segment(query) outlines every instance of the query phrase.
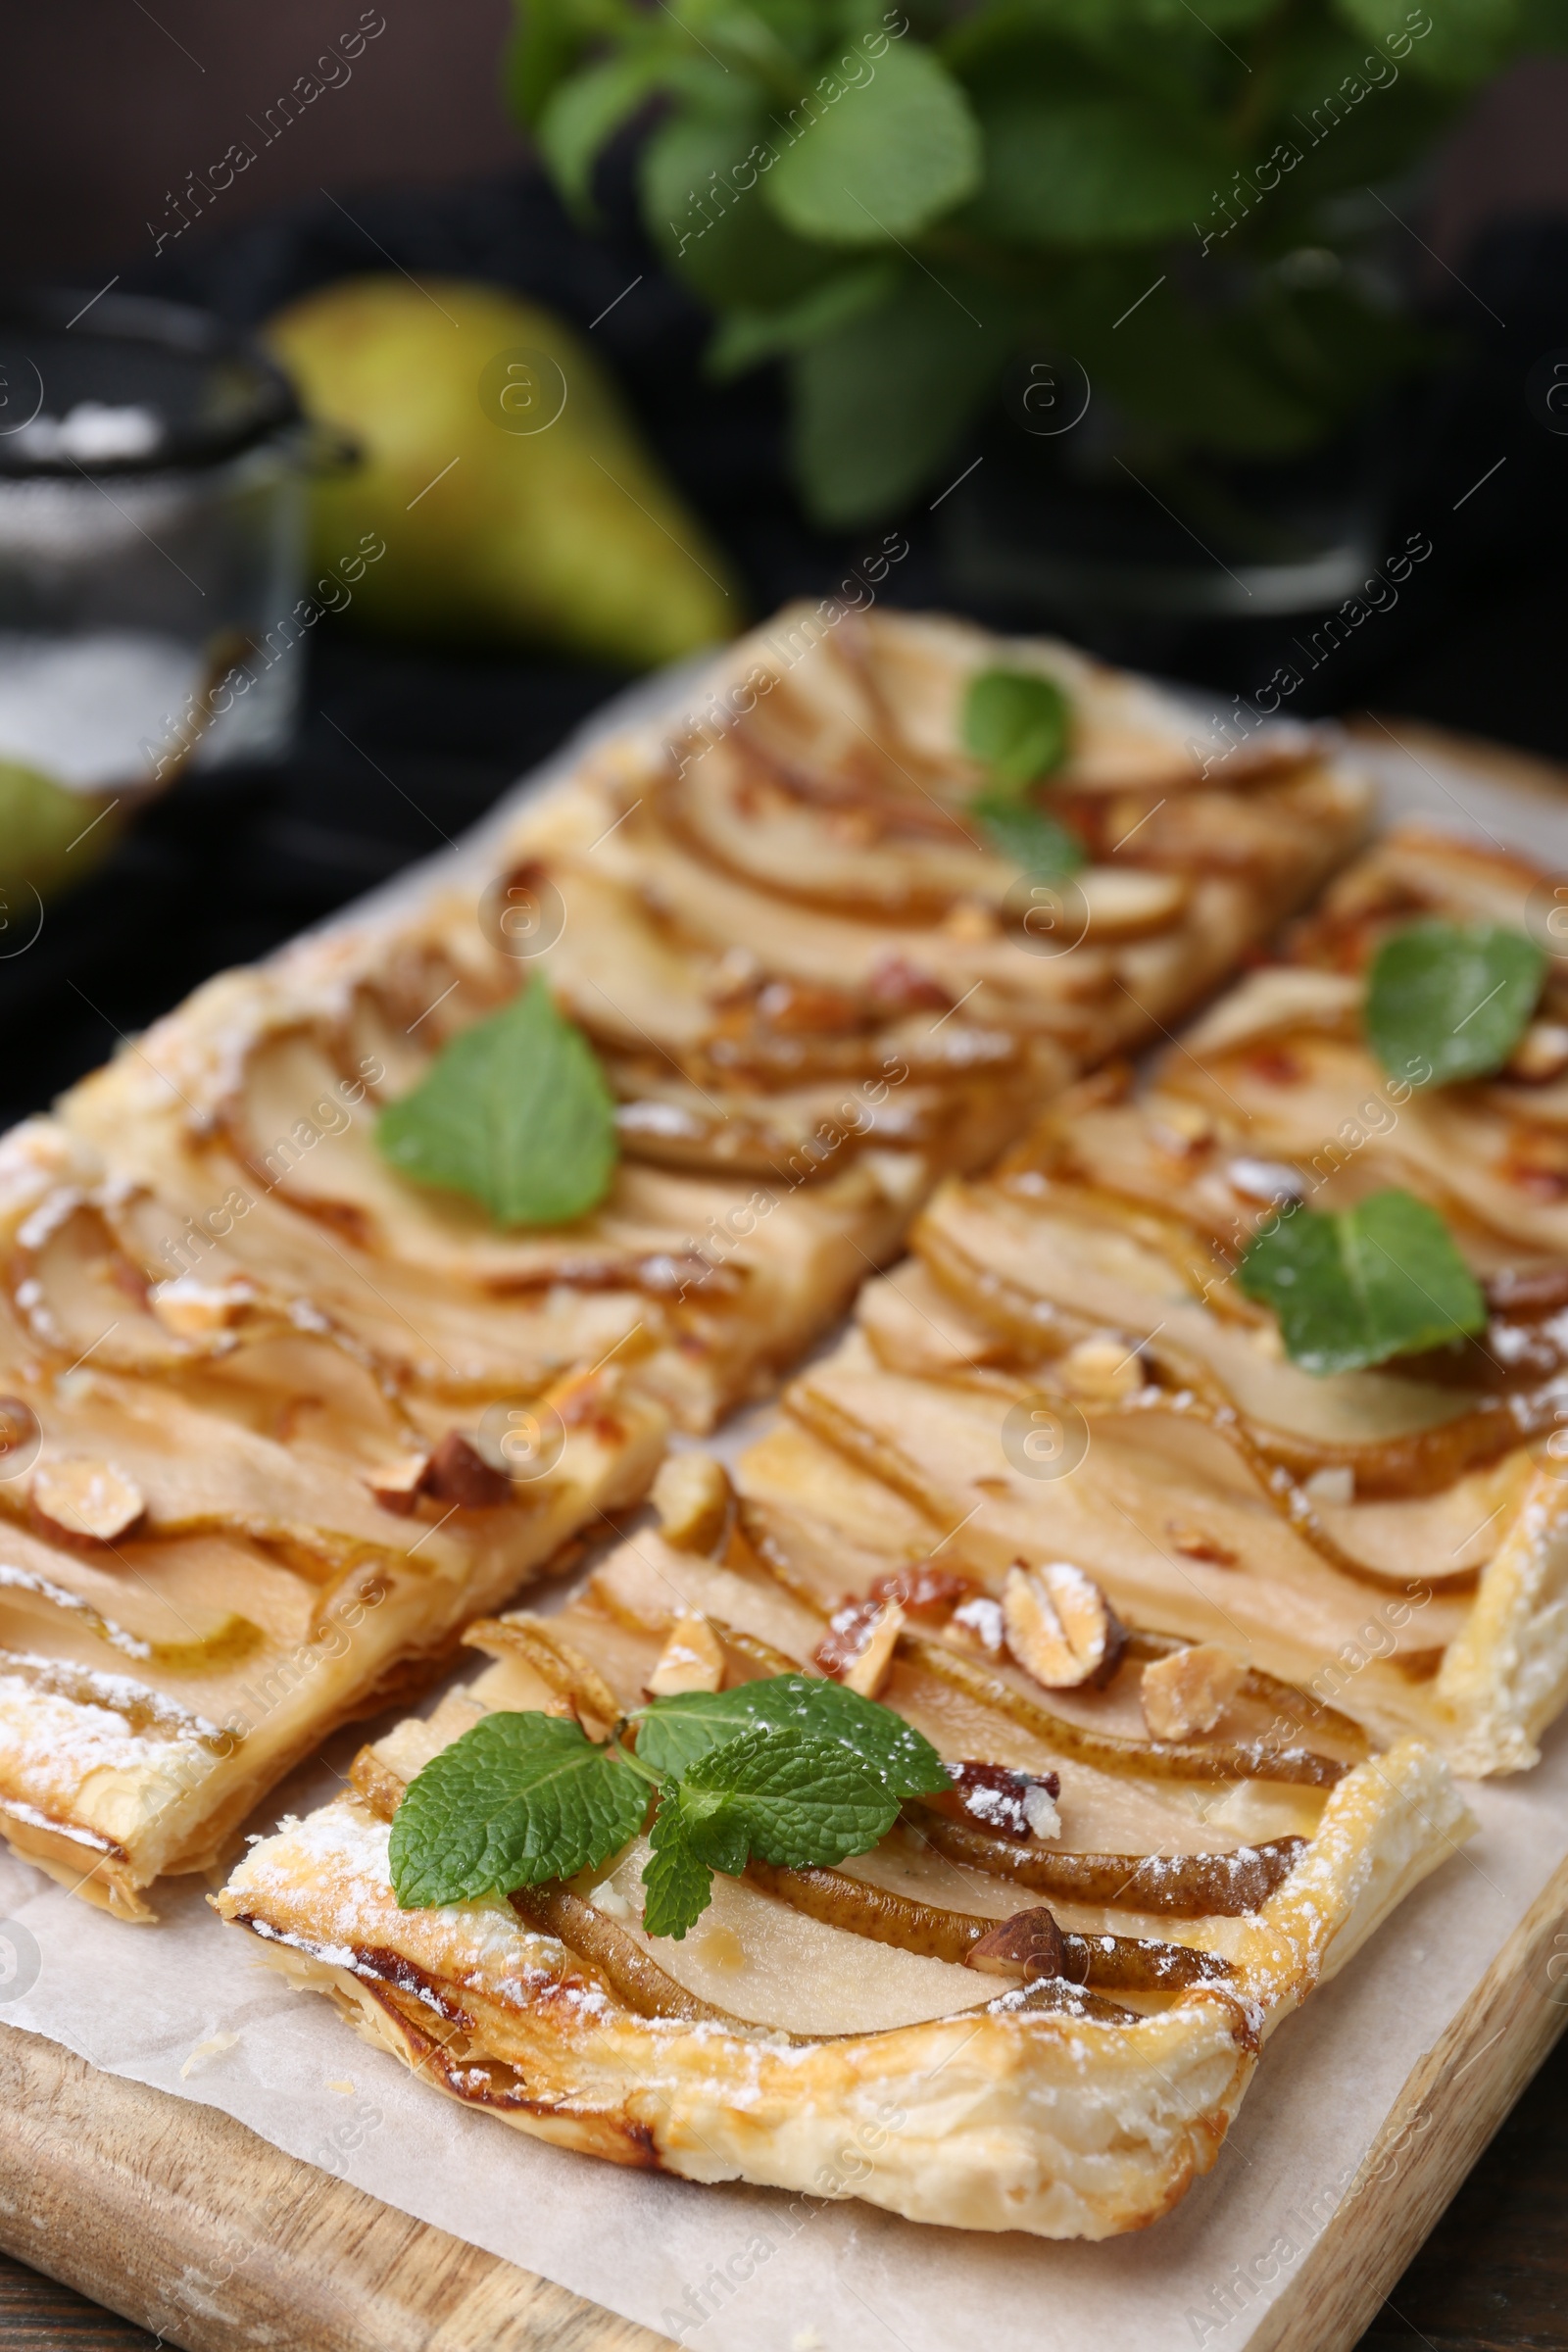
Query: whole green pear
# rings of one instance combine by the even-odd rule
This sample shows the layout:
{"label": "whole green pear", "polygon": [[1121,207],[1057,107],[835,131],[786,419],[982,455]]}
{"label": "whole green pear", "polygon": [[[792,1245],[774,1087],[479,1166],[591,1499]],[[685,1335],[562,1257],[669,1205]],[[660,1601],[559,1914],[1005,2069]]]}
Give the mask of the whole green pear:
{"label": "whole green pear", "polygon": [[0,957],[12,953],[28,926],[27,906],[87,877],[113,846],[122,827],[114,814],[121,801],[71,792],[43,772],[9,759],[0,758]]}
{"label": "whole green pear", "polygon": [[[373,275],[329,284],[272,318],[266,335],[314,420],[344,429],[363,453],[360,464],[322,470],[312,486],[312,574],[342,581],[357,621],[387,633],[471,642],[541,642],[620,666],[649,667],[735,634],[745,619],[739,589],[725,563],[651,458],[608,374],[574,332],[548,311],[482,284]],[[364,560],[377,538],[385,553]]]}

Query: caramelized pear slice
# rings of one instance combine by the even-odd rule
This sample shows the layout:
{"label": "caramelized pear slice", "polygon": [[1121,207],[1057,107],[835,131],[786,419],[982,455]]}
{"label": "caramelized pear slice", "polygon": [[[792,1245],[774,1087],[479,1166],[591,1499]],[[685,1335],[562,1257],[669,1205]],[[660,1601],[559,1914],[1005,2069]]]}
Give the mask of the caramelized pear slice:
{"label": "caramelized pear slice", "polygon": [[1280,1747],[1264,1741],[1191,1743],[1157,1740],[1142,1740],[1091,1730],[1046,1708],[982,1664],[946,1642],[906,1631],[900,1641],[901,1653],[911,1662],[1001,1712],[1047,1742],[1058,1753],[1106,1772],[1200,1782],[1260,1780],[1307,1787],[1334,1788],[1351,1766],[1303,1747]]}
{"label": "caramelized pear slice", "polygon": [[[824,1868],[789,1869],[753,1860],[745,1873],[752,1884],[816,1920],[926,1957],[978,1966],[976,1952],[1020,1920],[1050,1920],[1049,1912],[1031,1909],[1004,1922],[929,1905],[843,1872]],[[1081,1936],[1056,1931],[1053,1955],[1061,1965],[1049,1969],[1002,1968],[992,1973],[1015,1975],[1058,1974],[1075,1984],[1144,1990],[1175,1989],[1224,1979],[1232,1973],[1224,1959],[1176,1943],[1111,1936]]]}
{"label": "caramelized pear slice", "polygon": [[1084,1903],[1123,1906],[1140,1912],[1191,1917],[1235,1916],[1257,1911],[1288,1876],[1306,1847],[1304,1838],[1293,1836],[1218,1854],[1151,1855],[1057,1851],[1041,1844],[1022,1845],[954,1822],[921,1807],[918,1828],[929,1843],[952,1860],[981,1869],[1034,1890]]}

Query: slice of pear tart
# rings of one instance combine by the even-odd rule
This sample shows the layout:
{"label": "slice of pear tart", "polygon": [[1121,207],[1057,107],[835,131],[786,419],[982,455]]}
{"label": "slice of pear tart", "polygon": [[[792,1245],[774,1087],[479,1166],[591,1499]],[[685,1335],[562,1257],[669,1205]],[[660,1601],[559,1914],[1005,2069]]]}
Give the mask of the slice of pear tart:
{"label": "slice of pear tart", "polygon": [[1340,1203],[1385,1184],[1402,1186],[1442,1211],[1477,1272],[1499,1278],[1536,1322],[1568,1304],[1568,897],[1558,897],[1554,878],[1524,858],[1470,840],[1406,825],[1390,832],[1326,893],[1321,906],[1287,935],[1285,961],[1260,968],[1203,1020],[1160,1074],[1163,1090],[1191,1104],[1196,1161],[1205,1122],[1217,1155],[1240,1134],[1252,1152],[1297,1163],[1313,1199]]}
{"label": "slice of pear tart", "polygon": [[394,1384],[342,1328],[264,1272],[214,1249],[197,1274],[170,1275],[150,1247],[146,1195],[51,1122],[32,1121],[0,1143],[0,1833],[79,1893],[130,1919],[152,1917],[144,1892],[161,1875],[212,1868],[257,1800],[335,1726],[424,1686],[447,1660],[463,1625],[561,1560],[571,1539],[642,1494],[663,1446],[666,1418],[613,1364],[548,1372],[523,1405],[505,1388]]}
{"label": "slice of pear tart", "polygon": [[[362,1751],[341,1798],[257,1841],[215,1903],[294,1984],[325,1993],[363,2035],[402,2056],[427,2083],[524,2132],[624,2164],[869,2201],[919,2221],[1061,2237],[1109,2235],[1158,2219],[1212,2163],[1274,2025],[1349,1957],[1472,1827],[1443,1762],[1416,1739],[1376,1753],[1358,1725],[1222,1656],[1199,1664],[1227,1699],[1205,1730],[1152,1739],[1137,1719],[1136,1685],[1148,1662],[1192,1661],[1187,1645],[1122,1627],[1089,1578],[1057,1584],[1056,1631],[1099,1650],[1092,1673],[1067,1696],[979,1650],[962,1618],[964,1584],[934,1561],[864,1605],[769,1565],[716,1462],[680,1456],[657,1489],[663,1527],[624,1542],[559,1616],[505,1615],[466,1637],[495,1661],[479,1679]],[[849,2128],[866,2153],[851,2179],[835,2156]],[[1192,1672],[1174,1677],[1171,1703],[1192,1705]]]}
{"label": "slice of pear tart", "polygon": [[856,1481],[904,1498],[907,1556],[963,1521],[952,1548],[997,1584],[1013,1548],[1056,1550],[1088,1567],[1121,1604],[1198,1641],[1239,1639],[1254,1661],[1310,1688],[1380,1732],[1421,1731],[1465,1774],[1527,1769],[1568,1693],[1568,995],[1552,956],[1550,880],[1516,858],[1406,829],[1343,877],[1290,944],[1301,961],[1257,969],[1189,1031],[1143,1085],[1108,1071],[1060,1099],[988,1178],[945,1185],[914,1226],[911,1259],[861,1295],[857,1339],[798,1384],[779,1460],[807,1446],[829,1521],[865,1519]]}
{"label": "slice of pear tart", "polygon": [[[531,973],[485,938],[472,898],[436,898],[393,926],[372,923],[304,942],[262,966],[220,975],[63,1100],[60,1118],[124,1184],[122,1219],[149,1272],[207,1286],[242,1278],[329,1326],[386,1381],[450,1396],[530,1396],[573,1368],[611,1359],[680,1423],[701,1431],[786,1367],[848,1305],[867,1266],[893,1252],[928,1181],[918,1157],[890,1151],[810,1167],[810,1182],[767,1185],[718,1152],[705,1165],[665,1166],[609,1139],[598,1197],[510,1219],[456,1185],[410,1180],[382,1147],[384,1115],[421,1093],[482,1029],[525,1008]],[[547,1174],[574,1154],[571,1131],[540,1145]],[[605,1086],[592,1056],[588,1085]]]}
{"label": "slice of pear tart", "polygon": [[708,1156],[713,1103],[735,1096],[733,1149],[775,1164],[809,1135],[821,1105],[897,1068],[907,1073],[864,1105],[855,1147],[921,1150],[937,1168],[983,1165],[1054,1084],[1060,1053],[1081,1067],[1149,1038],[1208,992],[1353,852],[1370,822],[1370,785],[1358,767],[1310,730],[1282,724],[1208,777],[1187,707],[1054,641],[1004,639],[954,619],[793,606],[725,653],[679,720],[629,731],[589,759],[581,791],[521,821],[512,842],[518,905],[549,902],[550,970],[617,1071],[617,1090],[645,1102],[627,1147],[666,1161]]}

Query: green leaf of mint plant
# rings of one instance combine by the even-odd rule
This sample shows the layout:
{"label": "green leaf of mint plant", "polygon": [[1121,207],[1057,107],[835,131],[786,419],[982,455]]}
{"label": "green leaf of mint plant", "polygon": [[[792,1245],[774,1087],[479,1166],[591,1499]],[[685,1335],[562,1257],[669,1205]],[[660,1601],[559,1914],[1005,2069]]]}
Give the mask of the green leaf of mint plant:
{"label": "green leaf of mint plant", "polygon": [[[1487,80],[1526,53],[1568,47],[1568,11],[1556,0],[1225,0],[1220,21],[1168,0],[926,0],[908,11],[872,0],[746,0],[651,11],[630,0],[519,0],[509,88],[568,200],[586,209],[604,150],[629,130],[660,152],[641,181],[644,222],[671,267],[715,313],[715,349],[729,368],[786,353],[795,472],[817,519],[833,525],[867,522],[951,480],[967,437],[1016,357],[1074,357],[1088,373],[1102,423],[1176,491],[1193,457],[1285,459],[1323,443],[1399,375],[1429,362],[1438,349],[1388,300],[1377,270],[1366,193],[1410,174]],[[845,280],[846,265],[883,264],[881,280]]]}
{"label": "green leaf of mint plant", "polygon": [[575,1720],[529,1712],[490,1714],[434,1757],[413,1781],[393,1820],[389,1850],[392,1881],[401,1907],[411,1908],[457,1902],[575,1875],[628,1841],[642,1827],[651,1794],[649,1782],[615,1745],[601,1746],[589,1740]]}
{"label": "green leaf of mint plant", "polygon": [[721,1692],[689,1692],[656,1701],[636,1715],[638,1756],[657,1771],[679,1776],[711,1750],[760,1729],[806,1731],[818,1740],[839,1740],[876,1769],[897,1798],[941,1791],[952,1786],[940,1755],[928,1740],[895,1712],[835,1683],[796,1673],[760,1678]]}
{"label": "green leaf of mint plant", "polygon": [[[1533,1014],[1545,977],[1548,957],[1525,933],[1497,924],[1462,925],[1428,919],[1408,926],[1384,942],[1370,968],[1364,1007],[1365,1032],[1375,1054],[1392,1076],[1410,1077],[1421,1087],[1440,1086],[1490,1075],[1507,1062]],[[1431,1073],[1415,1080],[1422,1067]]]}
{"label": "green leaf of mint plant", "polygon": [[1482,1331],[1487,1321],[1484,1297],[1437,1210],[1407,1194],[1391,1188],[1347,1210],[1327,1214],[1298,1208],[1250,1240],[1237,1270],[1242,1291],[1275,1312],[1290,1360],[1320,1378],[1377,1365]]}
{"label": "green leaf of mint plant", "polygon": [[[644,1876],[647,1932],[680,1937],[709,1905],[713,1872],[740,1873],[751,1855],[794,1867],[830,1864],[873,1846],[891,1829],[906,1795],[943,1791],[950,1779],[935,1748],[892,1711],[829,1682],[795,1674],[753,1682],[731,1692],[684,1694],[652,1701],[602,1746],[590,1741],[575,1721],[527,1712],[491,1714],[435,1757],[412,1782],[394,1819],[388,1855],[393,1886],[403,1908],[472,1899],[597,1868],[641,1830],[654,1792],[659,1796]],[[634,1727],[637,1746],[629,1753],[618,1735]]]}
{"label": "green leaf of mint plant", "polygon": [[376,1133],[379,1150],[397,1173],[422,1185],[460,1192],[479,1200],[498,1226],[552,1225],[570,1221],[597,1206],[611,1187],[617,1155],[613,1099],[587,1038],[557,1009],[543,977],[538,977],[504,1008],[451,1039],[417,1087],[382,1111]]}
{"label": "green leaf of mint plant", "polygon": [[1057,681],[1037,673],[995,667],[976,672],[966,687],[961,725],[963,747],[988,768],[993,787],[1016,792],[1054,771],[1066,757],[1071,715],[1067,696]]}
{"label": "green leaf of mint plant", "polygon": [[988,783],[967,805],[998,852],[1027,874],[1057,880],[1076,872],[1087,860],[1081,842],[1031,798],[1029,787],[1060,766],[1068,749],[1071,706],[1058,683],[1037,673],[995,668],[976,673],[966,690],[960,728],[965,749],[989,770]]}

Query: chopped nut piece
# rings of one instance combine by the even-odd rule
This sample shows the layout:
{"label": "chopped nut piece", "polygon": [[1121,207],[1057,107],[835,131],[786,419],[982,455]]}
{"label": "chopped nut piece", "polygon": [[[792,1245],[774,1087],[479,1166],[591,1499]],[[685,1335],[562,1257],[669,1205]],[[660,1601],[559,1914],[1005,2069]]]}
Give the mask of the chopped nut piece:
{"label": "chopped nut piece", "polygon": [[878,1007],[912,1009],[923,1007],[944,1010],[951,1008],[954,1000],[942,984],[920,967],[902,956],[890,955],[882,957],[870,971],[867,982],[869,995]]}
{"label": "chopped nut piece", "polygon": [[896,1599],[848,1600],[829,1620],[829,1629],[813,1657],[818,1669],[864,1697],[876,1698],[888,1678],[897,1642],[905,1622],[904,1610]]}
{"label": "chopped nut piece", "polygon": [[1055,1803],[1060,1791],[1059,1777],[1054,1772],[1038,1775],[992,1763],[970,1761],[946,1765],[954,1788],[928,1800],[938,1810],[956,1820],[968,1820],[994,1834],[1024,1843],[1033,1837],[1052,1838],[1059,1835],[1060,1822]]}
{"label": "chopped nut piece", "polygon": [[430,1454],[423,1481],[423,1491],[438,1500],[468,1508],[494,1507],[512,1500],[511,1477],[488,1462],[467,1439],[456,1430],[449,1431]]}
{"label": "chopped nut piece", "polygon": [[1103,1592],[1082,1571],[1069,1562],[1051,1562],[1031,1571],[1016,1565],[1008,1574],[1003,1605],[1006,1646],[1014,1659],[1046,1689],[1063,1689],[1107,1683],[1117,1668],[1127,1636]]}
{"label": "chopped nut piece", "polygon": [[1313,1503],[1322,1506],[1342,1506],[1351,1504],[1355,1497],[1355,1476],[1353,1468],[1348,1465],[1336,1465],[1319,1468],[1304,1482],[1303,1490]]}
{"label": "chopped nut piece", "polygon": [[948,938],[963,943],[980,944],[999,937],[1001,926],[991,908],[972,900],[962,899],[956,903],[942,919],[940,929]]}
{"label": "chopped nut piece", "polygon": [[146,1502],[138,1487],[122,1471],[107,1461],[77,1458],[42,1463],[33,1471],[28,1494],[34,1511],[46,1531],[71,1539],[111,1543],[128,1533],[143,1516]]}
{"label": "chopped nut piece", "polygon": [[378,1466],[367,1481],[374,1500],[382,1507],[399,1515],[411,1515],[424,1488],[430,1457],[424,1453],[410,1453]]}
{"label": "chopped nut piece", "polygon": [[965,1964],[982,1972],[1025,1981],[1063,1976],[1066,1972],[1066,1952],[1062,1935],[1051,1911],[1043,1905],[1018,1912],[982,1936],[965,1955]]}
{"label": "chopped nut piece", "polygon": [[1246,1200],[1266,1206],[1285,1200],[1299,1200],[1305,1198],[1306,1184],[1299,1171],[1288,1164],[1241,1154],[1227,1162],[1223,1172],[1230,1189]]}
{"label": "chopped nut piece", "polygon": [[1141,1700],[1148,1728],[1154,1739],[1180,1740],[1212,1731],[1241,1688],[1247,1671],[1242,1662],[1216,1644],[1199,1643],[1144,1665],[1141,1681]]}
{"label": "chopped nut piece", "polygon": [[972,1580],[929,1562],[877,1577],[869,1587],[869,1597],[877,1600],[890,1598],[898,1601],[907,1617],[939,1619],[975,1592]]}
{"label": "chopped nut piece", "polygon": [[158,1320],[175,1337],[193,1340],[208,1338],[226,1330],[256,1296],[253,1287],[242,1279],[220,1285],[204,1284],[188,1274],[160,1283],[148,1293],[148,1302]]}
{"label": "chopped nut piece", "polygon": [[1004,1620],[1002,1604],[989,1595],[977,1595],[956,1608],[947,1630],[949,1638],[988,1658],[1000,1657],[1005,1645]]}
{"label": "chopped nut piece", "polygon": [[723,1686],[724,1660],[721,1646],[706,1617],[695,1613],[682,1613],[675,1618],[656,1667],[644,1687],[648,1697],[662,1697],[695,1690],[717,1691]]}
{"label": "chopped nut piece", "polygon": [[1556,1078],[1568,1069],[1568,1026],[1553,1021],[1534,1020],[1525,1030],[1506,1067],[1506,1076],[1527,1083],[1543,1083]]}
{"label": "chopped nut piece", "polygon": [[860,1009],[855,999],[846,992],[833,986],[776,978],[763,987],[756,1003],[759,1018],[784,1033],[828,1034],[850,1032],[860,1026]]}
{"label": "chopped nut piece", "polygon": [[669,1454],[662,1463],[652,1488],[652,1499],[659,1514],[662,1538],[677,1549],[710,1555],[726,1530],[734,1496],[725,1467],[714,1457],[698,1451]]}
{"label": "chopped nut piece", "polygon": [[1166,1531],[1174,1549],[1185,1556],[1224,1567],[1235,1566],[1239,1556],[1236,1551],[1199,1528],[1167,1520]]}
{"label": "chopped nut piece", "polygon": [[1140,1391],[1148,1382],[1148,1370],[1137,1348],[1117,1334],[1098,1334],[1077,1343],[1059,1360],[1057,1369],[1062,1385],[1071,1396],[1115,1402]]}

